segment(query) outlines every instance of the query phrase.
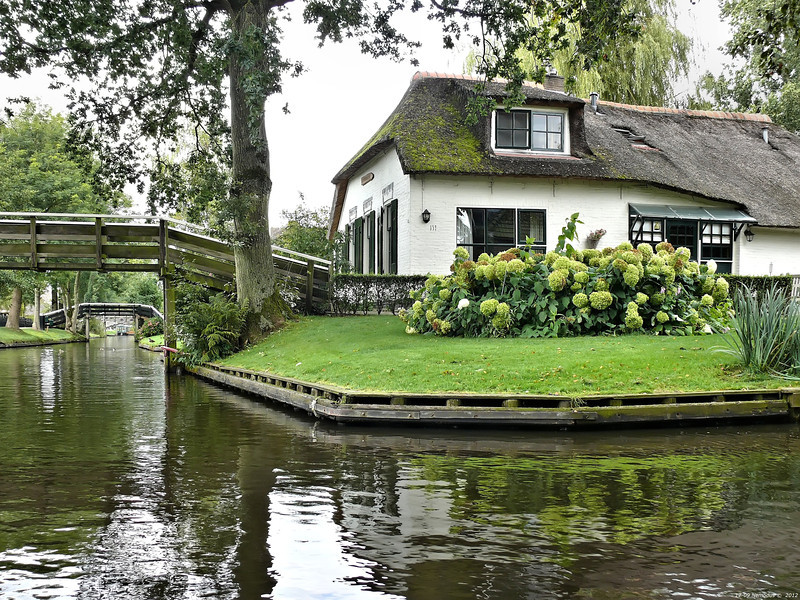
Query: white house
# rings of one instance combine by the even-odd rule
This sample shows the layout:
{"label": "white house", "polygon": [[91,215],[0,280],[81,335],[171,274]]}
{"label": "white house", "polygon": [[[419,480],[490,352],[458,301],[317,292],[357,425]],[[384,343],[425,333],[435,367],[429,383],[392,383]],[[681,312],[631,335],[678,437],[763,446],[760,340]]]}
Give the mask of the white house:
{"label": "white house", "polygon": [[465,246],[474,257],[524,244],[530,236],[541,251],[552,249],[569,215],[580,213],[579,237],[586,246],[589,231],[607,230],[597,246],[664,241],[690,248],[695,259],[716,261],[720,271],[744,274],[800,274],[800,138],[773,124],[767,115],[701,111],[625,105],[594,99],[588,103],[563,92],[563,78],[550,76],[543,86],[525,85],[526,102],[509,110],[502,108],[504,84],[490,83],[486,90],[502,107],[471,126],[466,123],[467,104],[476,95],[474,78],[417,72],[403,98],[380,129],[334,178],[335,190],[329,234],[342,230],[348,240],[348,257],[357,272],[415,274],[448,272],[455,246]]}

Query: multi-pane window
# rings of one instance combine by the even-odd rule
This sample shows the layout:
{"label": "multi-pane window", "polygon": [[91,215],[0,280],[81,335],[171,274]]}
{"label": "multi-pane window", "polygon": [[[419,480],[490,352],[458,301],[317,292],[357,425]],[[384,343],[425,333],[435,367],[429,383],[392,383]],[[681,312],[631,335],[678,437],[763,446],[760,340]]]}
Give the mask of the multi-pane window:
{"label": "multi-pane window", "polygon": [[457,208],[456,225],[457,245],[467,248],[473,261],[482,253],[496,254],[513,247],[525,246],[527,238],[535,238],[534,250],[543,252],[545,248],[545,210],[481,208]]}
{"label": "multi-pane window", "polygon": [[502,109],[495,112],[495,147],[499,149],[528,150],[543,152],[564,152],[565,148],[564,130],[565,126],[565,114],[558,112],[540,112],[529,110],[513,110],[507,111]]}
{"label": "multi-pane window", "polygon": [[633,217],[632,222],[631,236],[634,243],[658,243],[664,240],[663,235],[663,219],[653,219],[649,218]]}
{"label": "multi-pane window", "polygon": [[731,223],[723,222],[707,222],[702,224],[701,237],[701,259],[703,263],[713,259],[718,265],[718,272],[725,273],[730,273],[732,270],[733,252],[733,228]]}

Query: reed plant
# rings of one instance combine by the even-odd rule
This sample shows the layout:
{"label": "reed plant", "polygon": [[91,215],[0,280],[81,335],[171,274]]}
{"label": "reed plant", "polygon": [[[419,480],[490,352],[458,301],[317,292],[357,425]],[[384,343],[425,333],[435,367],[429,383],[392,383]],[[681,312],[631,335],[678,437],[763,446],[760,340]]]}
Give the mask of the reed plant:
{"label": "reed plant", "polygon": [[735,357],[746,371],[753,373],[761,373],[788,379],[800,380],[800,304],[789,295],[784,289],[774,284],[763,292],[758,293],[745,286],[736,289],[733,302],[735,314],[729,323],[731,335],[724,336],[727,346],[717,349]]}

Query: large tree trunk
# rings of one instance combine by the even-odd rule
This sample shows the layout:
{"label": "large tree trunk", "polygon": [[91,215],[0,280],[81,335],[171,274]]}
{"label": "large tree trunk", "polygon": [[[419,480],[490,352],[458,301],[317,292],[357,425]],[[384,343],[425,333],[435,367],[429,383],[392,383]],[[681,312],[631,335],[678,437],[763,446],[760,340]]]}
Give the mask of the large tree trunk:
{"label": "large tree trunk", "polygon": [[6,327],[10,329],[20,329],[20,319],[22,304],[22,289],[19,287],[14,287],[12,291],[11,302],[8,315]]}
{"label": "large tree trunk", "polygon": [[[266,94],[254,96],[253,92],[246,93],[244,87],[247,75],[245,63],[250,64],[251,72],[270,72],[263,53],[245,61],[240,54],[250,50],[233,50],[230,59],[231,133],[232,137],[232,186],[229,199],[232,210],[236,242],[234,246],[237,294],[240,304],[246,302],[250,311],[242,338],[242,342],[253,342],[263,337],[265,333],[281,324],[286,308],[276,289],[276,274],[272,257],[268,218],[268,209],[271,186],[269,156],[264,113]],[[268,8],[263,2],[246,2],[238,12],[232,15],[234,35],[243,39],[251,28],[262,30],[269,27]]]}

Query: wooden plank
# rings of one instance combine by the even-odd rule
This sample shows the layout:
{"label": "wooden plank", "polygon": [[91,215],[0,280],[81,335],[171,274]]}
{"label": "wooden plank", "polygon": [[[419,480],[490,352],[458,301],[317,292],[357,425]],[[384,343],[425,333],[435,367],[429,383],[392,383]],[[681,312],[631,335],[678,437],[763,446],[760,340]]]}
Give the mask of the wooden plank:
{"label": "wooden plank", "polygon": [[148,259],[157,260],[159,257],[159,248],[154,245],[115,245],[107,244],[102,246],[102,251],[109,259],[113,258],[124,259]]}
{"label": "wooden plank", "polygon": [[231,264],[215,260],[211,258],[188,253],[177,250],[173,250],[170,254],[170,258],[173,263],[179,265],[192,268],[228,278],[232,278],[235,274],[235,267]]}
{"label": "wooden plank", "polygon": [[[0,244],[0,254],[6,256],[25,256],[27,257],[31,255],[31,246],[29,242],[24,244]],[[30,261],[26,262],[30,267]]]}
{"label": "wooden plank", "polygon": [[94,236],[94,231],[95,227],[94,223],[64,223],[40,221],[37,224],[37,233],[41,235],[55,236],[72,235]]}
{"label": "wooden plank", "polygon": [[158,224],[148,224],[126,223],[119,224],[105,222],[103,229],[104,235],[111,236],[139,237],[146,238],[158,238],[159,234],[159,228]]}
{"label": "wooden plank", "polygon": [[227,244],[221,241],[208,237],[190,233],[171,228],[168,228],[170,240],[174,243],[180,243],[194,246],[200,249],[204,252],[212,255],[215,253],[221,254],[223,258],[227,256],[232,256],[232,252]]}
{"label": "wooden plank", "polygon": [[36,236],[37,230],[35,217],[30,218],[30,247],[31,259],[30,264],[32,269],[36,269],[38,267],[37,244]]}
{"label": "wooden plank", "polygon": [[223,291],[230,285],[231,281],[219,279],[214,277],[193,272],[186,272],[182,274],[186,279],[195,283],[217,290]]}
{"label": "wooden plank", "polygon": [[12,238],[9,236],[22,236],[27,239],[30,235],[30,224],[28,220],[23,222],[0,222],[0,237],[11,239],[21,239],[17,237]]}
{"label": "wooden plank", "polygon": [[[39,270],[55,271],[97,271],[94,260],[88,260],[85,262],[54,262],[40,261],[39,266]],[[159,272],[158,265],[153,263],[112,263],[106,262],[104,265],[104,271],[125,272]],[[29,264],[25,264],[25,269],[30,269]],[[3,268],[17,268],[3,266]]]}
{"label": "wooden plank", "polygon": [[38,244],[36,248],[38,255],[44,257],[51,257],[82,258],[87,257],[94,258],[96,251],[94,244],[90,245],[80,244]]}
{"label": "wooden plank", "polygon": [[185,252],[194,252],[192,253],[208,256],[223,261],[233,263],[235,259],[232,251],[220,252],[213,250],[185,241],[177,241],[171,238],[170,239],[170,246],[181,250]]}
{"label": "wooden plank", "polygon": [[306,283],[305,294],[305,304],[307,313],[311,313],[313,309],[314,276],[314,262],[310,258],[307,263]]}
{"label": "wooden plank", "polygon": [[95,238],[96,254],[96,262],[98,270],[102,270],[103,266],[103,246],[102,223],[102,219],[98,217],[95,222],[95,232],[96,240]]}

